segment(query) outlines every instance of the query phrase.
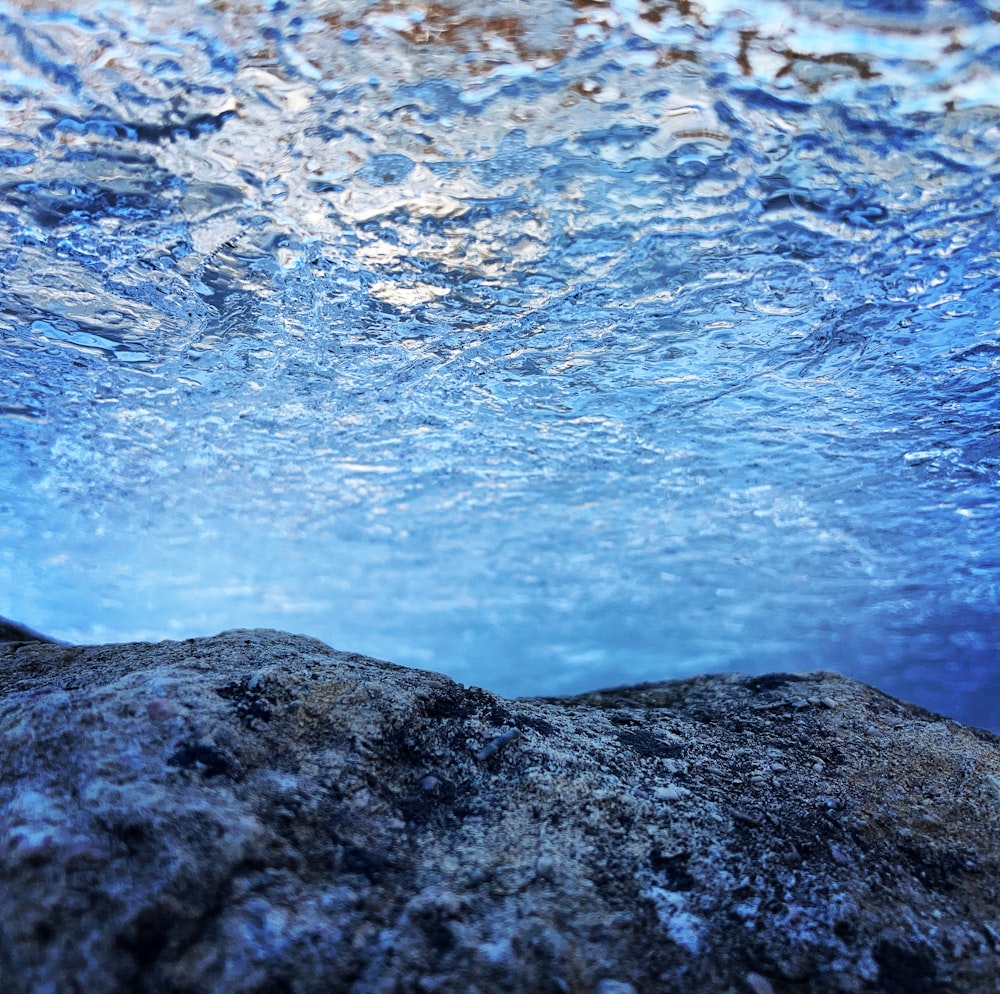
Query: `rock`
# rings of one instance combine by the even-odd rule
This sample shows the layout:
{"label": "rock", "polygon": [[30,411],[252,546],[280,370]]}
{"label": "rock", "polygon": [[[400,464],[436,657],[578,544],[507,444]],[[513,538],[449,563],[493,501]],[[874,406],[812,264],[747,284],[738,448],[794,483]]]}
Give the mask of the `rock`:
{"label": "rock", "polygon": [[59,644],[66,644],[43,635],[32,629],[3,617],[0,617],[0,643],[7,642],[27,642],[32,641]]}
{"label": "rock", "polygon": [[988,991],[1000,984],[1000,738],[912,707],[835,674],[700,677],[558,699],[508,700],[439,676],[333,650],[308,638],[261,629],[181,642],[77,647],[23,641],[0,645],[0,988],[5,994],[239,992],[354,992],[358,994],[550,994],[903,992]]}

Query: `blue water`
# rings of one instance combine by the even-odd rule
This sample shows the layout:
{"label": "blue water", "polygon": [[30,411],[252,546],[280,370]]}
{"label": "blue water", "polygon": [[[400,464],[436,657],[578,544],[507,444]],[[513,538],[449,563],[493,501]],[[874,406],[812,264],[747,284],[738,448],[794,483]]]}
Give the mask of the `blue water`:
{"label": "blue water", "polygon": [[712,670],[836,669],[961,720],[1000,730],[1000,20],[986,3],[894,2],[699,4],[441,3],[109,3],[0,5],[0,613],[72,641],[178,638],[239,626],[273,625],[511,694],[556,693]]}

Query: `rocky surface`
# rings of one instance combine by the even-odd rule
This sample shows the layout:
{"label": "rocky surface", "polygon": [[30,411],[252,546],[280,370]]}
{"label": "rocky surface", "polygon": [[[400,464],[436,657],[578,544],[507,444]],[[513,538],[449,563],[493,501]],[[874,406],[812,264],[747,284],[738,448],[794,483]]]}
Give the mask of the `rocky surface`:
{"label": "rocky surface", "polygon": [[83,647],[20,641],[0,646],[0,988],[5,994],[271,992],[481,994],[548,992],[750,994],[981,992],[1000,990],[1000,739],[915,708],[834,674],[705,677],[550,700],[512,701],[437,676],[333,650],[308,638],[261,629],[181,642]]}

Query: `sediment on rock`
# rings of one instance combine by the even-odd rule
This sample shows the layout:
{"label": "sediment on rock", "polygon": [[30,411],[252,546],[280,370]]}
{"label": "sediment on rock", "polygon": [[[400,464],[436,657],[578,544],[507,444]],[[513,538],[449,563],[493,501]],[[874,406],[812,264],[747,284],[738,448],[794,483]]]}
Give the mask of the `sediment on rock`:
{"label": "sediment on rock", "polygon": [[82,647],[19,641],[0,646],[0,987],[11,994],[69,990],[120,992],[423,992],[766,993],[987,991],[1000,984],[1000,741],[831,673],[709,676],[555,699],[510,700],[427,673],[334,650],[310,638],[257,629],[180,642]]}

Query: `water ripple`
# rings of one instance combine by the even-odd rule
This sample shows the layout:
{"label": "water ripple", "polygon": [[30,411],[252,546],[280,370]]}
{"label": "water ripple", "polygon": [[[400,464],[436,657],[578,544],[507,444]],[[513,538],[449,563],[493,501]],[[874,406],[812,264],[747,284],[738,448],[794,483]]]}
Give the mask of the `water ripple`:
{"label": "water ripple", "polygon": [[509,691],[555,691],[717,667],[837,667],[985,725],[1000,637],[1000,562],[992,552],[1000,507],[998,273],[993,231],[1000,181],[996,18],[979,2],[695,4],[650,3],[513,5],[473,11],[455,4],[221,5],[0,5],[4,116],[0,131],[0,454],[0,590],[6,613],[70,638],[180,635],[235,624],[272,623]]}

